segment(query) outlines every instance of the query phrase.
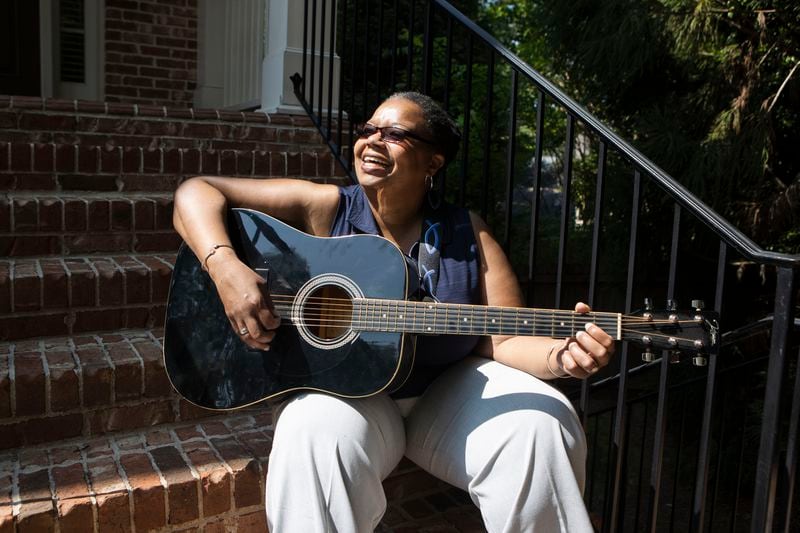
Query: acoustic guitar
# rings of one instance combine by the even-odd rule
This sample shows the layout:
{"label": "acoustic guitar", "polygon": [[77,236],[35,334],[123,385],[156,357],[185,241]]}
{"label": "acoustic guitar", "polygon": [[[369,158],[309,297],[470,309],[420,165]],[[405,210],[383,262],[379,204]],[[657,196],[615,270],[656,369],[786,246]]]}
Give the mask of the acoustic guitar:
{"label": "acoustic guitar", "polygon": [[231,328],[215,286],[193,253],[184,243],[179,250],[171,281],[164,336],[165,369],[176,391],[193,404],[215,410],[236,409],[302,389],[322,391],[345,397],[363,397],[400,388],[413,368],[416,335],[532,335],[565,338],[582,329],[587,322],[596,323],[616,339],[635,341],[649,350],[660,348],[698,353],[708,352],[718,341],[716,314],[698,308],[688,312],[647,310],[637,315],[597,312],[582,315],[571,311],[454,304],[414,300],[419,279],[403,253],[391,242],[375,234],[325,238],[308,235],[268,215],[247,209],[230,209],[228,231],[238,257],[266,280],[272,302],[282,321],[268,352],[249,348]]}

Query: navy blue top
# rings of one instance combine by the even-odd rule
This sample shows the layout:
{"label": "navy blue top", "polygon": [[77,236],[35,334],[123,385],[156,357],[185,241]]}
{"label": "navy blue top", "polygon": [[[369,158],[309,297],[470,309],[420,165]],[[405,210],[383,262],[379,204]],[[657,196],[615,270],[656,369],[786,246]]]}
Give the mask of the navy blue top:
{"label": "navy blue top", "polygon": [[[440,248],[439,278],[434,291],[435,298],[441,302],[475,304],[480,302],[478,250],[468,210],[444,203],[439,209],[441,214],[437,215],[443,226]],[[420,395],[432,380],[449,365],[467,356],[474,349],[479,336],[451,335],[427,336],[419,335],[417,341],[414,370],[406,383],[391,396],[400,398]],[[360,185],[352,185],[340,188],[340,200],[336,216],[331,229],[331,237],[355,234],[382,234],[374,218],[365,194]],[[418,241],[409,252],[413,265],[417,260]]]}

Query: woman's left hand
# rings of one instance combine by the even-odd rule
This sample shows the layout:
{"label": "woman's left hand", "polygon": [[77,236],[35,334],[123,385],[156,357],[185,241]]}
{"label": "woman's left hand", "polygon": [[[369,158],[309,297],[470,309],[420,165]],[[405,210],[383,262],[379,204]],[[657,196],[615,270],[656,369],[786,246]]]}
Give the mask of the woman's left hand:
{"label": "woman's left hand", "polygon": [[[583,379],[595,373],[608,364],[615,350],[615,344],[613,338],[597,325],[589,322],[584,331],[580,331],[573,337],[566,339],[563,346],[559,349],[554,358],[565,373],[573,377]],[[585,314],[591,311],[590,307],[582,302],[578,302],[575,307],[577,313]]]}

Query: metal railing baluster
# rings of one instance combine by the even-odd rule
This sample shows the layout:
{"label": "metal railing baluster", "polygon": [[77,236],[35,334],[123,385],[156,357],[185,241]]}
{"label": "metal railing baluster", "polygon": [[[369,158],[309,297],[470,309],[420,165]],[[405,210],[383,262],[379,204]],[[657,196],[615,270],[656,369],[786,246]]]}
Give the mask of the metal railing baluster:
{"label": "metal railing baluster", "polygon": [[538,238],[539,218],[539,210],[541,191],[541,180],[544,137],[545,93],[539,89],[537,96],[536,121],[536,140],[533,167],[533,177],[531,201],[531,212],[528,266],[528,289],[526,298],[529,305],[533,305],[533,295]]}
{"label": "metal railing baluster", "polygon": [[562,189],[561,196],[561,210],[559,236],[559,249],[558,249],[554,307],[560,309],[562,304],[563,290],[563,274],[566,263],[567,240],[569,232],[571,198],[571,191],[575,133],[574,117],[569,113],[567,116]]}
{"label": "metal railing baluster", "polygon": [[485,107],[485,116],[483,146],[483,159],[482,170],[484,178],[482,182],[481,216],[486,221],[488,214],[489,190],[489,185],[490,179],[485,178],[490,176],[491,168],[491,147],[493,119],[494,83],[495,61],[495,53],[490,49],[488,63],[487,67],[486,90],[487,97]]}
{"label": "metal railing baluster", "polygon": [[315,72],[316,48],[316,35],[317,31],[316,27],[317,15],[317,0],[312,0],[311,31],[310,58],[309,78],[308,89],[308,103],[312,113],[311,119],[317,124],[320,123],[318,117],[313,116],[314,104]]}
{"label": "metal railing baluster", "polygon": [[460,171],[460,177],[459,204],[464,205],[466,201],[466,193],[468,172],[467,172],[469,156],[472,98],[472,81],[473,59],[473,38],[470,33],[467,46],[466,75],[465,85],[466,89],[464,108],[464,114],[462,132],[461,162]]}
{"label": "metal railing baluster", "polygon": [[327,125],[327,134],[328,140],[332,138],[333,95],[334,73],[335,45],[336,30],[337,25],[338,1],[332,0],[331,9],[331,26],[329,47],[328,76],[328,93],[327,98],[328,102]]}
{"label": "metal railing baluster", "polygon": [[322,0],[321,8],[320,35],[319,64],[318,104],[318,119],[320,124],[322,124],[323,110],[324,71],[325,42],[327,11],[327,0]]}
{"label": "metal railing baluster", "polygon": [[505,223],[505,235],[503,247],[507,254],[510,254],[510,245],[512,233],[513,198],[516,149],[517,112],[518,74],[516,70],[512,69],[512,79],[510,92],[509,113],[509,133],[507,153],[506,172],[506,191],[505,198],[506,202]]}

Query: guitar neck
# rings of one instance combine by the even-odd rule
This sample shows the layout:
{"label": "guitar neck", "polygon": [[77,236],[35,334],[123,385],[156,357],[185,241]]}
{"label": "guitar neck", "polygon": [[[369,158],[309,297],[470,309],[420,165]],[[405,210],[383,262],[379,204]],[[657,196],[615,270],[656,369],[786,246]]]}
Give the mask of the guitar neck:
{"label": "guitar neck", "polygon": [[597,324],[618,340],[622,338],[622,315],[618,313],[595,313],[579,314],[574,311],[424,302],[385,300],[364,298],[353,300],[353,329],[363,331],[381,331],[441,335],[496,335],[568,337],[583,329],[588,322]]}

